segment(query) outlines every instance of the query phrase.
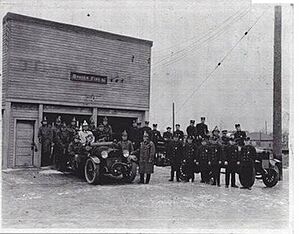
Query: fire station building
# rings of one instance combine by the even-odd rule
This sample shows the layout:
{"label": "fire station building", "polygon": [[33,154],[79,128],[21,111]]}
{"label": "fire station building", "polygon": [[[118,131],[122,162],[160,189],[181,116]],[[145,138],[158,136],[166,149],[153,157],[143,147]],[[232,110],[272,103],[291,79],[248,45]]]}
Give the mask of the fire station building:
{"label": "fire station building", "polygon": [[41,163],[40,146],[37,135],[42,119],[46,116],[49,122],[54,122],[59,114],[68,125],[74,115],[81,124],[83,120],[89,121],[92,116],[96,124],[101,121],[104,116],[108,117],[109,123],[113,128],[113,132],[119,132],[130,126],[133,120],[143,121],[148,118],[150,93],[150,69],[152,41],[144,40],[81,27],[11,13],[7,13],[3,20],[3,62],[2,85],[2,116],[3,120],[2,143],[2,160],[3,168],[32,167],[40,167]]}

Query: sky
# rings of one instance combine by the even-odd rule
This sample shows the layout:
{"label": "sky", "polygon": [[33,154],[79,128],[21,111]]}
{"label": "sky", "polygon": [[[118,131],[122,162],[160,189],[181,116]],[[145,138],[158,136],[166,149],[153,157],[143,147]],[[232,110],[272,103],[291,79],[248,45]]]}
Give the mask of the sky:
{"label": "sky", "polygon": [[[233,129],[235,123],[240,123],[243,129],[250,131],[264,131],[267,122],[267,133],[272,132],[273,75],[274,4],[253,4],[245,0],[171,0],[156,0],[139,1],[135,0],[105,1],[88,0],[84,1],[74,0],[57,0],[47,1],[41,0],[29,1],[0,0],[0,15],[2,19],[7,11],[86,27],[136,37],[153,41],[152,54],[150,108],[149,119],[151,123],[158,123],[160,131],[172,125],[172,103],[175,102],[175,121],[185,129],[191,118],[199,122],[201,116],[205,116],[210,129],[217,125],[220,129]],[[289,98],[293,82],[293,7],[285,3],[282,7],[282,105],[283,131],[287,130],[289,126],[291,97]],[[247,35],[242,35],[251,28]],[[216,67],[220,61],[221,66]]]}

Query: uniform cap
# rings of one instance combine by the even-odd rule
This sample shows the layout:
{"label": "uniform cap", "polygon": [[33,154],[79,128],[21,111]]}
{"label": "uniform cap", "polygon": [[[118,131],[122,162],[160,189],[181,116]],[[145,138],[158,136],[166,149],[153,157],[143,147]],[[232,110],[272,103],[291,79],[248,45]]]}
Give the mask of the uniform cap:
{"label": "uniform cap", "polygon": [[217,126],[216,125],[212,132],[220,132]]}
{"label": "uniform cap", "polygon": [[96,123],[95,122],[92,116],[90,119],[90,123],[92,124]]}
{"label": "uniform cap", "polygon": [[61,122],[61,116],[58,116],[56,120],[56,122]]}
{"label": "uniform cap", "polygon": [[225,130],[222,130],[222,133],[227,133],[229,131]]}
{"label": "uniform cap", "polygon": [[84,120],[82,126],[88,126],[88,124],[86,120]]}
{"label": "uniform cap", "polygon": [[148,132],[144,131],[143,137],[144,136],[149,136]]}
{"label": "uniform cap", "polygon": [[153,127],[157,127],[157,124],[153,124]]}
{"label": "uniform cap", "polygon": [[188,139],[192,139],[193,141],[194,137],[191,135],[190,135],[186,138]]}
{"label": "uniform cap", "polygon": [[137,121],[135,120],[133,120],[132,123],[137,123]]}
{"label": "uniform cap", "polygon": [[201,117],[201,120],[205,120],[205,117]]}
{"label": "uniform cap", "polygon": [[166,129],[169,130],[167,129],[171,129],[171,127],[167,127]]}
{"label": "uniform cap", "polygon": [[42,123],[48,123],[46,115],[41,122]]}
{"label": "uniform cap", "polygon": [[108,121],[108,119],[106,115],[103,119],[103,121]]}
{"label": "uniform cap", "polygon": [[128,135],[126,130],[125,129],[122,133],[122,136],[127,136]]}
{"label": "uniform cap", "polygon": [[72,122],[76,122],[76,118],[74,116],[72,119]]}
{"label": "uniform cap", "polygon": [[180,126],[180,124],[176,124],[175,126]]}
{"label": "uniform cap", "polygon": [[190,123],[195,123],[195,120],[190,120]]}
{"label": "uniform cap", "polygon": [[240,124],[235,124],[235,127],[240,127]]}
{"label": "uniform cap", "polygon": [[149,121],[145,121],[145,124],[149,124]]}
{"label": "uniform cap", "polygon": [[140,127],[141,123],[142,122],[137,122],[137,126],[138,124]]}
{"label": "uniform cap", "polygon": [[105,126],[103,124],[99,124],[98,127],[98,128],[103,127]]}

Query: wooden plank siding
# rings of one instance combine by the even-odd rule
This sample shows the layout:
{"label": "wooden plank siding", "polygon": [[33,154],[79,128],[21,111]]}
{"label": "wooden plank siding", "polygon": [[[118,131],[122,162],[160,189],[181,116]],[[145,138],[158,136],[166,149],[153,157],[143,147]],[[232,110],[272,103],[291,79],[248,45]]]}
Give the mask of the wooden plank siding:
{"label": "wooden plank siding", "polygon": [[9,65],[7,61],[9,61],[9,52],[8,47],[9,49],[10,33],[10,23],[8,22],[4,22],[3,25],[3,30],[2,39],[3,37],[2,44],[2,74],[1,78],[2,86],[2,109],[5,107],[7,87],[8,72],[9,68],[8,70]]}
{"label": "wooden plank siding", "polygon": [[[8,99],[36,100],[40,103],[49,102],[57,102],[69,105],[78,105],[87,106],[92,105],[97,107],[108,106],[115,106],[143,110],[149,110],[150,74],[150,63],[152,42],[110,34],[84,28],[46,21],[24,17],[16,17],[10,13],[9,17],[5,17],[5,24],[10,23],[10,31],[4,24],[4,32],[6,29],[9,39],[9,56],[4,59],[9,65],[9,72],[5,96]],[[103,84],[69,80],[71,72],[108,76],[108,84]],[[114,81],[117,77],[124,80],[124,83]]]}

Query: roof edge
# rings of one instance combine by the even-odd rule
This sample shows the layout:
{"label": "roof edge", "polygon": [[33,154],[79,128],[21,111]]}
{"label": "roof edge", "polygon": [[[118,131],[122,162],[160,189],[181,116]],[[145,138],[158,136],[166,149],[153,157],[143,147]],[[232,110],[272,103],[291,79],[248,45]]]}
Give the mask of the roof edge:
{"label": "roof edge", "polygon": [[4,23],[10,20],[14,20],[19,21],[33,23],[48,26],[53,27],[60,30],[79,32],[88,33],[93,35],[97,35],[101,37],[115,40],[124,41],[135,43],[140,43],[148,45],[152,48],[153,42],[153,41],[138,38],[117,34],[113,33],[85,27],[69,24],[38,18],[23,15],[10,12],[8,12],[3,18],[3,23]]}

